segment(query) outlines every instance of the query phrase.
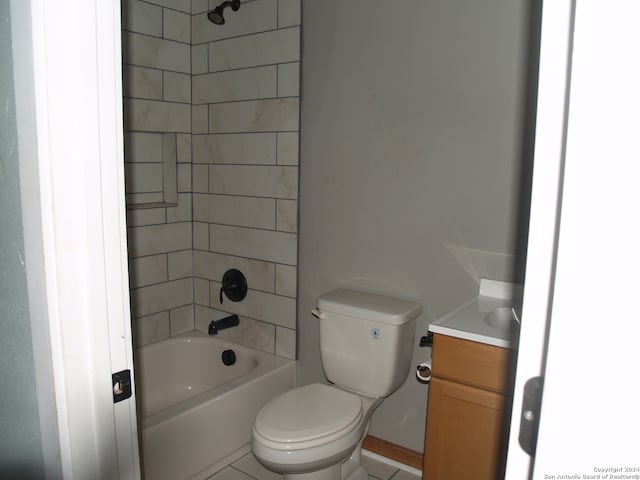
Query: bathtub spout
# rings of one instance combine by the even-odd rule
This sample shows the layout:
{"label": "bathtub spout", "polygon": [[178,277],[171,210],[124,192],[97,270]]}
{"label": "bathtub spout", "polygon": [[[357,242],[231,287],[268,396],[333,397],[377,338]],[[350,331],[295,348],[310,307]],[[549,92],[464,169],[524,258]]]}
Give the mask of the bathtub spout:
{"label": "bathtub spout", "polygon": [[239,319],[237,315],[234,314],[219,320],[215,321],[211,321],[208,328],[208,335],[216,335],[220,329],[221,330],[239,325]]}

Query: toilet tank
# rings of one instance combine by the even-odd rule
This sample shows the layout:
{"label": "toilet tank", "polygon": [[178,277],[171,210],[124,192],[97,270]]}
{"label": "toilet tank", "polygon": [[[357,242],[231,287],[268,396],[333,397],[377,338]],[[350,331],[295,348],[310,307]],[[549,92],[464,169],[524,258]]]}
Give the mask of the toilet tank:
{"label": "toilet tank", "polygon": [[389,395],[401,386],[410,371],[415,331],[415,320],[422,311],[421,304],[410,301],[346,289],[337,289],[318,298],[316,314],[319,320],[321,359],[325,375],[329,381],[342,388],[373,397],[384,397]]}

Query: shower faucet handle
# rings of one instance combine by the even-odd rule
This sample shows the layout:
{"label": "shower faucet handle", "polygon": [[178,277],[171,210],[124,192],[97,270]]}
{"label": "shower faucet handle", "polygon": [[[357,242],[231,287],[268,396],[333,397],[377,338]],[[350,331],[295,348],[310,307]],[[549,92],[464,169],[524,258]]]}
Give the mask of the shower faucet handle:
{"label": "shower faucet handle", "polygon": [[248,288],[246,279],[242,273],[236,269],[231,269],[226,271],[223,276],[219,299],[221,304],[223,303],[223,292],[227,297],[228,299],[234,302],[238,302],[242,300],[246,297]]}

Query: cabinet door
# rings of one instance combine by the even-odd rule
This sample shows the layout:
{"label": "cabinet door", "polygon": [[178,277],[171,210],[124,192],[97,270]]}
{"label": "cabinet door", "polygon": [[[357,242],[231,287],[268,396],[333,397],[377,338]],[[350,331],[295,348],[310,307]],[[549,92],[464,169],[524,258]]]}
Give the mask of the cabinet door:
{"label": "cabinet door", "polygon": [[430,383],[425,448],[426,452],[423,472],[424,480],[495,480],[502,477],[504,468],[506,438],[505,419],[505,397],[499,394],[433,377]]}

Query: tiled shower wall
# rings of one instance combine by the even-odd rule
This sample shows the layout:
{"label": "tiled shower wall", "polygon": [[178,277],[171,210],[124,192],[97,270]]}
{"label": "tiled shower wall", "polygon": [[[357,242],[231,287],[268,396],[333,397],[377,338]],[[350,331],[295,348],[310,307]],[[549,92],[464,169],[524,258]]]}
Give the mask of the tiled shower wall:
{"label": "tiled shower wall", "polygon": [[[125,151],[128,201],[139,204],[128,212],[130,271],[134,341],[139,346],[196,328],[205,332],[209,322],[237,312],[241,326],[220,332],[219,336],[290,358],[295,358],[297,236],[300,0],[256,0],[243,2],[239,12],[225,10],[226,24],[218,27],[206,20],[206,11],[219,3],[202,0],[123,0],[123,43],[125,107]],[[220,281],[227,268],[237,268],[246,275],[250,291],[242,303],[219,302]],[[177,185],[177,200],[165,188],[173,182]],[[165,160],[176,157],[176,172]]]}
{"label": "tiled shower wall", "polygon": [[[122,0],[123,48],[123,79],[125,122],[125,174],[128,203],[135,202],[138,207],[156,207],[131,209],[127,213],[131,298],[134,344],[141,345],[194,329],[191,182],[191,129],[190,0],[153,0],[149,2]],[[165,180],[177,187],[177,198],[161,198]],[[176,157],[177,164],[173,169],[163,167],[163,158]]]}
{"label": "tiled shower wall", "polygon": [[[207,20],[205,10],[215,5],[198,2],[201,11],[192,17],[192,76],[193,216],[195,323],[197,329],[205,331],[210,320],[220,318],[231,312],[241,316],[240,328],[220,332],[233,340],[290,358],[295,356],[297,235],[300,20],[300,0],[258,0],[242,3],[240,11],[225,10],[226,25],[217,27]],[[237,268],[245,274],[250,289],[244,301],[236,303],[226,300],[220,305],[219,294],[223,273],[229,268]]]}

